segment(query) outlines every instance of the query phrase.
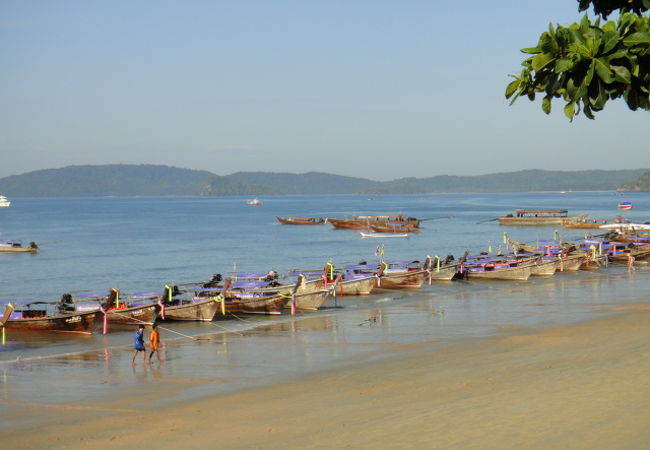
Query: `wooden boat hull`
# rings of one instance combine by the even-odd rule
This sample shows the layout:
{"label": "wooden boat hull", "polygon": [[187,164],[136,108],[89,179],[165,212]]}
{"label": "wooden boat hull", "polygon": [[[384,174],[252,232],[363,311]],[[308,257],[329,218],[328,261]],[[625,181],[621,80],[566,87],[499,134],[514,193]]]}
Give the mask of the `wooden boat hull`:
{"label": "wooden boat hull", "polygon": [[324,225],[328,219],[319,219],[303,217],[286,217],[288,218],[280,217],[275,217],[279,222],[284,225]]}
{"label": "wooden boat hull", "polygon": [[26,247],[16,247],[4,246],[0,246],[0,253],[30,253],[34,254],[38,252],[38,248]]}
{"label": "wooden boat hull", "polygon": [[215,298],[209,298],[204,300],[178,305],[171,306],[167,305],[164,306],[164,311],[161,311],[161,318],[166,321],[211,321],[220,307],[219,301]]}
{"label": "wooden boat hull", "polygon": [[295,300],[295,308],[298,310],[311,311],[315,311],[328,306],[328,302],[334,298],[334,290],[324,290],[320,290],[309,292],[297,292],[294,297],[289,296],[288,301],[285,305],[285,309],[290,309]]}
{"label": "wooden boat hull", "polygon": [[465,272],[465,277],[469,280],[498,280],[521,281],[527,281],[530,277],[532,273],[532,265],[526,265],[524,266],[518,266],[500,269],[496,269],[487,271],[476,271],[476,272],[469,270]]}
{"label": "wooden boat hull", "polygon": [[348,229],[363,230],[368,228],[368,225],[366,221],[349,220],[341,219],[337,219],[329,218],[328,221],[334,228],[341,229]]}
{"label": "wooden boat hull", "polygon": [[143,305],[130,307],[122,309],[110,309],[107,313],[108,317],[107,318],[109,324],[132,325],[137,325],[142,324],[149,325],[153,324],[156,318],[159,306],[155,304],[150,304],[148,305]]}
{"label": "wooden boat hull", "polygon": [[559,216],[557,217],[528,217],[505,216],[497,218],[500,225],[525,226],[542,226],[561,225],[565,222],[575,222],[579,220],[580,216],[566,217]]}
{"label": "wooden boat hull", "polygon": [[346,279],[336,282],[335,287],[335,293],[340,296],[353,295],[369,295],[375,287],[375,276],[369,276],[367,277],[352,279]]}
{"label": "wooden boat hull", "polygon": [[282,314],[283,309],[290,297],[283,295],[275,295],[271,296],[266,296],[242,298],[237,298],[227,299],[225,303],[225,315],[219,307],[214,319],[234,314],[248,314],[277,315]]}
{"label": "wooden boat hull", "polygon": [[338,219],[328,218],[327,221],[332,224],[334,228],[345,229],[365,230],[370,229],[373,227],[383,227],[388,226],[392,228],[396,226],[405,228],[407,229],[418,228],[420,224],[420,220],[416,219],[396,219],[395,217],[391,218],[387,216],[382,216],[382,218],[375,218],[369,217],[364,219],[362,215],[361,217],[352,219]]}
{"label": "wooden boat hull", "polygon": [[375,232],[380,233],[416,233],[421,231],[412,224],[407,224],[402,225],[380,224],[370,224],[370,229]]}
{"label": "wooden boat hull", "polygon": [[375,288],[386,289],[420,289],[428,274],[426,270],[418,270],[416,271],[411,271],[389,272],[382,274],[382,276],[375,278]]}
{"label": "wooden boat hull", "polygon": [[560,263],[558,269],[559,272],[574,272],[580,270],[580,267],[585,260],[587,255],[570,255],[559,259]]}
{"label": "wooden boat hull", "polygon": [[446,265],[439,268],[434,267],[429,270],[427,274],[430,284],[434,281],[451,281],[458,272],[459,268],[459,264],[454,264],[450,265]]}
{"label": "wooden boat hull", "polygon": [[559,260],[550,260],[546,261],[542,260],[535,263],[532,267],[531,272],[531,276],[551,276],[555,274],[558,269],[559,265]]}
{"label": "wooden boat hull", "polygon": [[571,221],[567,220],[561,224],[566,228],[585,229],[600,229],[602,225],[606,224],[608,223],[603,221],[599,222],[589,222]]}
{"label": "wooden boat hull", "polygon": [[587,256],[580,266],[579,270],[596,270],[608,264],[607,256],[603,255],[601,256],[591,257]]}
{"label": "wooden boat hull", "polygon": [[77,313],[31,318],[23,318],[9,319],[3,326],[9,331],[32,332],[42,332],[61,333],[82,334],[91,335],[96,325],[97,312],[93,311],[91,312]]}
{"label": "wooden boat hull", "polygon": [[615,255],[609,255],[609,262],[613,264],[628,264],[629,260],[627,255],[631,255],[635,258],[635,263],[645,263],[650,261],[650,249],[636,249],[628,253],[619,253]]}

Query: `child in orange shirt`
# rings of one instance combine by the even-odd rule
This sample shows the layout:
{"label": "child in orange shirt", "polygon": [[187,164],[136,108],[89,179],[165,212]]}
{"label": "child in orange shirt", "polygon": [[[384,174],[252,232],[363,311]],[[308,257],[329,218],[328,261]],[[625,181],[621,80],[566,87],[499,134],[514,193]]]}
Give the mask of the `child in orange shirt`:
{"label": "child in orange shirt", "polygon": [[149,357],[149,363],[151,363],[153,356],[155,352],[159,363],[161,360],[159,353],[160,341],[160,336],[158,331],[158,327],[155,322],[152,326],[152,330],[149,337],[150,340],[151,350]]}

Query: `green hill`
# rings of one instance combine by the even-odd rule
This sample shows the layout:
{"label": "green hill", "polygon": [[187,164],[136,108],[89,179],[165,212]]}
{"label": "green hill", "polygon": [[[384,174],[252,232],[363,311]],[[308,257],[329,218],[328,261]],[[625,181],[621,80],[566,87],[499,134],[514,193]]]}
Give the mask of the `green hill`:
{"label": "green hill", "polygon": [[633,191],[650,191],[650,172],[646,172],[641,174],[638,179],[631,181],[627,182],[622,186],[622,190]]}
{"label": "green hill", "polygon": [[35,171],[20,175],[10,176],[0,179],[0,190],[5,196],[22,197],[79,197],[102,196],[149,196],[172,195],[196,195],[200,192],[201,184],[214,175],[210,172],[184,169],[157,165],[120,165],[82,166],[71,166],[59,169],[51,169]]}
{"label": "green hill", "polygon": [[59,169],[42,170],[0,178],[0,194],[10,197],[153,196],[192,195],[264,195],[299,194],[309,195],[330,194],[400,194],[456,192],[460,193],[477,192],[517,192],[575,190],[615,190],[622,187],[629,190],[648,190],[650,175],[649,169],[619,170],[558,171],[530,170],[474,176],[451,176],[447,175],[424,178],[404,178],[386,182],[315,172],[301,174],[258,172],[240,172],[225,176],[219,176],[210,172],[155,165],[121,165],[71,166]]}

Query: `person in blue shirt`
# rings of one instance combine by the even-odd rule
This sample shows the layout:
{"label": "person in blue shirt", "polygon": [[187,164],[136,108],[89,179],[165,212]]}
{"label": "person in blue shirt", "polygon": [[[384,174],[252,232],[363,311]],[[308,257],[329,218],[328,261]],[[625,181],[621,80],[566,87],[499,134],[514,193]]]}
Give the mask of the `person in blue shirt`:
{"label": "person in blue shirt", "polygon": [[138,352],[142,352],[143,359],[143,363],[146,363],[146,350],[144,342],[144,325],[140,325],[134,336],[134,347],[133,354],[132,363],[135,363],[136,355],[137,357]]}

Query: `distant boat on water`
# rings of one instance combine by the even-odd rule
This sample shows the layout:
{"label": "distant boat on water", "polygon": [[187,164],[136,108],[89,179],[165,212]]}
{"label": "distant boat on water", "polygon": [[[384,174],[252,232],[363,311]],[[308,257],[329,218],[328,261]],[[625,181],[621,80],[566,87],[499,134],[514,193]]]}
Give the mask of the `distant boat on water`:
{"label": "distant boat on water", "polygon": [[569,217],[567,209],[551,209],[547,210],[533,209],[521,209],[515,211],[515,215],[511,214],[497,218],[500,225],[513,225],[517,226],[526,225],[536,226],[549,225],[559,225],[568,220],[575,220],[579,216]]}
{"label": "distant boat on water", "polygon": [[258,199],[259,198],[255,198],[247,201],[246,204],[250,206],[259,206],[263,205],[263,202]]}
{"label": "distant boat on water", "polygon": [[631,202],[620,202],[617,208],[620,210],[630,210],[632,209],[632,205]]}
{"label": "distant boat on water", "polygon": [[8,207],[11,205],[11,201],[8,200],[7,197],[0,195],[0,207]]}

